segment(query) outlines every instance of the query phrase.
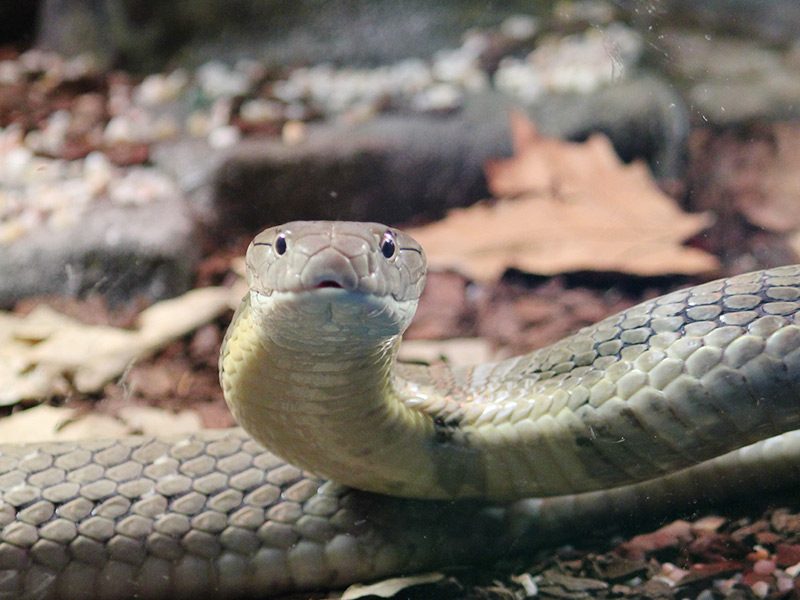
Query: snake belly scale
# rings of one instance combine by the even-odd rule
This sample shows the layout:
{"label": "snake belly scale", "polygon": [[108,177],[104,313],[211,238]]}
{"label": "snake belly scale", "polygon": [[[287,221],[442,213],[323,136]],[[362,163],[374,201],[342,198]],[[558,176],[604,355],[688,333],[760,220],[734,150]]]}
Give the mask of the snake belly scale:
{"label": "snake belly scale", "polygon": [[800,409],[800,266],[784,267],[712,282],[645,302],[536,352],[500,362],[460,368],[396,365],[395,354],[425,283],[425,252],[407,235],[377,223],[297,222],[264,231],[251,243],[247,258],[249,291],[230,325],[220,358],[221,383],[229,406],[244,430],[208,432],[177,439],[132,439],[0,446],[0,598],[153,598],[210,595],[233,597],[325,588],[464,561],[475,561],[530,547],[571,526],[633,511],[658,511],[701,496],[723,496],[740,486],[743,477],[766,490],[797,478],[800,461]]}

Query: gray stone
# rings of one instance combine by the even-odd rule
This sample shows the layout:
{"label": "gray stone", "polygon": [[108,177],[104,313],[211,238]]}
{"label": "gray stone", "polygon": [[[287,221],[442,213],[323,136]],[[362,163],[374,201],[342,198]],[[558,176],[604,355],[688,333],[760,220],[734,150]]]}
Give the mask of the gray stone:
{"label": "gray stone", "polygon": [[333,3],[316,0],[281,1],[223,0],[198,0],[188,3],[142,0],[132,3],[121,0],[43,0],[39,18],[38,45],[70,54],[96,52],[108,63],[114,61],[137,70],[159,69],[176,56],[185,62],[258,56],[275,65],[315,63],[325,61],[372,64],[431,54],[440,48],[457,46],[464,31],[470,27],[499,24],[505,16],[537,9],[524,0],[450,0],[434,3],[417,0],[353,0]]}
{"label": "gray stone", "polygon": [[176,199],[134,207],[123,207],[100,202],[89,208],[77,225],[61,229],[42,227],[0,249],[0,307],[8,307],[18,300],[28,296],[55,294],[78,296],[93,292],[103,293],[113,302],[125,301],[138,295],[159,299],[180,294],[190,287],[192,269],[199,255],[194,233],[194,224],[184,200]]}
{"label": "gray stone", "polygon": [[[417,218],[437,218],[451,208],[467,205],[489,196],[484,174],[486,160],[511,155],[509,112],[519,104],[501,93],[490,92],[469,96],[463,110],[450,115],[386,114],[360,124],[326,123],[309,125],[306,140],[292,146],[274,138],[247,138],[232,149],[215,151],[198,139],[160,144],[152,153],[157,165],[176,179],[195,204],[195,212],[215,221],[222,231],[237,228],[252,231],[264,225],[296,219],[344,219],[402,223]],[[607,132],[622,158],[646,158],[658,177],[677,180],[682,174],[688,125],[687,112],[679,96],[671,86],[656,77],[644,76],[600,89],[589,95],[569,94],[547,97],[525,109],[545,134],[580,140],[597,130]]]}
{"label": "gray stone", "polygon": [[639,23],[645,31],[650,25],[669,24],[675,26],[700,28],[712,34],[719,33],[739,35],[751,39],[758,39],[774,43],[791,43],[797,39],[797,34],[800,29],[800,4],[795,0],[707,0],[700,2],[693,0],[659,0],[653,3],[643,3],[639,0],[616,0],[615,4],[626,11],[634,21]]}
{"label": "gray stone", "polygon": [[789,53],[762,45],[755,41],[705,34],[667,30],[661,35],[660,46],[668,56],[662,59],[664,67],[684,89],[693,111],[693,120],[700,123],[707,122],[718,125],[740,124],[759,119],[790,119],[800,117],[800,65]]}

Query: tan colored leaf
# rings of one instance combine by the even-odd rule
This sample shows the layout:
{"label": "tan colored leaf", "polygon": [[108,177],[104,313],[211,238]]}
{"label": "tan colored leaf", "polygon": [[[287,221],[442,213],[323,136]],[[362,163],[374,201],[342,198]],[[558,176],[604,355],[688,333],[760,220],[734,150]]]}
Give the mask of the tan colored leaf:
{"label": "tan colored leaf", "polygon": [[402,362],[431,364],[440,362],[444,362],[452,366],[467,366],[489,361],[496,358],[489,342],[483,338],[454,338],[446,340],[412,340],[404,341],[400,349],[398,358]]}
{"label": "tan colored leaf", "polygon": [[50,441],[60,441],[84,439],[115,438],[134,434],[151,435],[163,435],[189,433],[201,429],[200,417],[193,411],[188,410],[177,413],[173,413],[162,409],[134,405],[122,408],[118,418],[103,414],[80,414],[74,409],[66,407],[54,407],[46,405],[40,405],[0,419],[0,440],[4,443],[13,443],[17,444]]}
{"label": "tan colored leaf", "polygon": [[127,426],[132,433],[147,435],[184,434],[199,431],[202,427],[202,422],[199,415],[195,411],[185,410],[176,413],[159,408],[137,405],[132,405],[120,408],[118,419]]}
{"label": "tan colored leaf", "polygon": [[180,297],[158,303],[142,312],[136,329],[130,330],[98,325],[86,325],[42,305],[24,317],[0,312],[0,405],[10,405],[25,399],[33,399],[68,393],[72,389],[85,393],[98,391],[104,384],[118,376],[134,361],[151,354],[171,341],[212,320],[230,307],[233,302],[231,290],[224,288],[201,288],[187,293]]}
{"label": "tan colored leaf", "polygon": [[120,437],[129,433],[124,424],[106,415],[86,415],[83,419],[75,420],[77,412],[70,408],[41,405],[0,419],[0,439],[4,443],[30,443],[57,440],[72,440],[84,438],[97,438],[99,431],[103,432],[104,437]]}
{"label": "tan colored leaf", "polygon": [[406,577],[392,578],[371,584],[367,585],[357,584],[352,585],[345,590],[341,597],[341,600],[355,600],[369,596],[384,598],[391,598],[403,590],[410,587],[426,584],[435,583],[444,579],[443,573],[432,573]]}
{"label": "tan colored leaf", "polygon": [[622,164],[605,135],[595,135],[583,143],[566,142],[539,135],[530,123],[515,117],[512,123],[515,143],[514,158],[490,162],[486,167],[490,188],[497,197],[511,198],[451,211],[445,219],[409,232],[425,246],[432,269],[458,271],[476,280],[494,280],[509,268],[547,275],[585,270],[625,272],[645,276],[668,274],[707,274],[719,268],[716,258],[700,250],[683,246],[684,241],[710,225],[710,215],[685,213],[667,196],[660,191],[644,164]]}

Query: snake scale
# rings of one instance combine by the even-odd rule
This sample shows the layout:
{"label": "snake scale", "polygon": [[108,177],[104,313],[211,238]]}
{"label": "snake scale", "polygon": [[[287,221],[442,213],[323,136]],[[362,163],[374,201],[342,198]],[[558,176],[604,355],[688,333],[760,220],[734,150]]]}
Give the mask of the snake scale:
{"label": "snake scale", "polygon": [[648,301],[528,355],[468,368],[395,365],[399,337],[410,322],[424,284],[425,258],[422,249],[406,234],[376,223],[296,222],[262,232],[247,249],[248,291],[229,329],[220,358],[221,383],[229,406],[244,430],[208,432],[172,439],[139,438],[0,446],[0,598],[125,598],[242,597],[341,587],[353,582],[497,557],[550,541],[552,534],[639,512],[653,513],[699,499],[722,498],[746,486],[768,490],[797,479],[800,462],[800,394],[800,266],[783,267],[716,281]]}

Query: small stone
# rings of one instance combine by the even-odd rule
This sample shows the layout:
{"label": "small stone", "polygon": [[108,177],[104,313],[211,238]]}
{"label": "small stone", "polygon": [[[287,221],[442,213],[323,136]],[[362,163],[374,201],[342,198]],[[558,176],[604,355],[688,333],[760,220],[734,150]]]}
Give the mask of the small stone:
{"label": "small stone", "polygon": [[276,102],[262,99],[246,100],[240,108],[239,113],[240,118],[244,121],[250,123],[258,124],[281,120],[283,117],[283,110],[282,105]]}
{"label": "small stone", "polygon": [[764,581],[757,581],[750,587],[754,595],[759,598],[766,598],[769,593],[769,584]]}
{"label": "small stone", "polygon": [[306,125],[302,121],[292,120],[285,123],[281,131],[281,136],[284,143],[288,145],[295,145],[300,143],[306,139],[307,133]]}
{"label": "small stone", "polygon": [[211,147],[217,149],[229,148],[235,145],[241,138],[241,133],[238,128],[230,125],[226,125],[215,128],[208,133],[208,142]]}
{"label": "small stone", "polygon": [[148,75],[134,91],[133,96],[136,103],[147,107],[157,106],[175,100],[188,83],[188,74],[183,69],[178,69],[167,75],[161,74]]}
{"label": "small stone", "polygon": [[428,88],[415,95],[411,103],[413,109],[422,112],[445,112],[455,110],[461,106],[463,99],[463,93],[455,86],[451,84],[443,83]]}
{"label": "small stone", "polygon": [[500,32],[505,36],[513,40],[522,41],[530,39],[536,34],[539,29],[539,22],[536,17],[529,15],[519,14],[508,17],[501,22],[500,27]]}
{"label": "small stone", "polygon": [[203,91],[211,97],[216,98],[222,96],[234,96],[246,94],[250,86],[247,75],[243,73],[235,71],[223,63],[218,61],[213,61],[201,65],[196,71],[195,76]]}

